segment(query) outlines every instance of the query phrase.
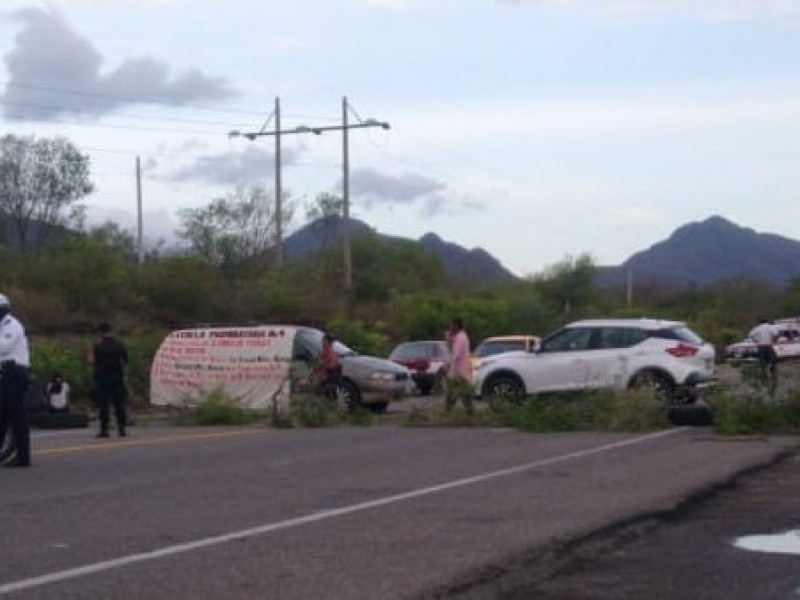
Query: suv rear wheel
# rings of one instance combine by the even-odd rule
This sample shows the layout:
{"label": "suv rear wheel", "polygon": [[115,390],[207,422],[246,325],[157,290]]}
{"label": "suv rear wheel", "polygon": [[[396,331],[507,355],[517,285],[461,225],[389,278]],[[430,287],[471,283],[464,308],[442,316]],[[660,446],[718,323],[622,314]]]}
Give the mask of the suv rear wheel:
{"label": "suv rear wheel", "polygon": [[658,371],[648,370],[635,375],[632,379],[629,386],[630,389],[648,389],[652,391],[655,399],[667,404],[671,403],[675,397],[675,385],[671,378],[667,375]]}

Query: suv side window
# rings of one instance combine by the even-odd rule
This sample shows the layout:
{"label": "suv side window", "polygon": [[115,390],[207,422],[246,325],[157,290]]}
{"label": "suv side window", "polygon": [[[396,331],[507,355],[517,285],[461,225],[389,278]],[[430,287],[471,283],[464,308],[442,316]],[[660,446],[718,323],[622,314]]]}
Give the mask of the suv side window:
{"label": "suv side window", "polygon": [[686,342],[697,345],[703,345],[703,340],[699,336],[687,328],[685,327],[679,327],[675,328],[667,328],[655,330],[649,332],[649,337],[677,341],[682,342]]}
{"label": "suv side window", "polygon": [[567,328],[556,333],[542,343],[541,352],[553,352],[576,351],[586,350],[590,347],[590,343],[592,336],[592,329],[586,328]]}
{"label": "suv side window", "polygon": [[618,349],[631,347],[643,341],[647,336],[643,330],[635,328],[603,328],[599,337],[599,347],[605,349]]}

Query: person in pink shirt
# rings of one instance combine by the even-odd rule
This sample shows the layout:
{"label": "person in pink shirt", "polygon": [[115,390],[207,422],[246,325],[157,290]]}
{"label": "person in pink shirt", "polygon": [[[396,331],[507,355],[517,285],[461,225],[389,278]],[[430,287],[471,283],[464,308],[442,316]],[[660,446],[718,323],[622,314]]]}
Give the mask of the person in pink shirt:
{"label": "person in pink shirt", "polygon": [[445,396],[446,410],[450,411],[459,399],[463,402],[468,413],[473,414],[471,377],[472,378],[470,358],[470,343],[469,338],[464,328],[463,320],[459,317],[455,317],[452,321],[449,337],[451,354],[447,375],[447,387]]}

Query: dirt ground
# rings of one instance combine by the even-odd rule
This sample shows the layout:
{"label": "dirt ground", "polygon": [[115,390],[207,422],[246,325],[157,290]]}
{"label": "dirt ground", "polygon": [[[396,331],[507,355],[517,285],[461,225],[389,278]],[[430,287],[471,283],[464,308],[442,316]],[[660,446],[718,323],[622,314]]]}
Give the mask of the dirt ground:
{"label": "dirt ground", "polygon": [[[719,384],[731,389],[744,391],[753,391],[754,385],[747,373],[751,374],[756,367],[754,363],[744,363],[734,364],[724,363],[717,366],[716,373]],[[780,362],[777,369],[778,377],[778,384],[775,398],[781,398],[795,394],[800,393],[800,360]]]}

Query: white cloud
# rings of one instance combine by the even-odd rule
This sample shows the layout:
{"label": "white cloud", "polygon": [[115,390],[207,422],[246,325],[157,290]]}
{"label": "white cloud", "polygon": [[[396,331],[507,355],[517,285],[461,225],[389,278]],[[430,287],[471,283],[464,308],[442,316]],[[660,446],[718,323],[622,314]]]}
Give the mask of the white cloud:
{"label": "white cloud", "polygon": [[61,13],[53,9],[48,10],[29,8],[11,13],[11,20],[21,22],[22,28],[15,37],[13,48],[5,54],[4,61],[9,75],[2,98],[5,117],[10,120],[56,121],[61,115],[75,115],[96,118],[132,104],[178,106],[199,100],[226,100],[237,95],[223,78],[209,77],[195,67],[175,74],[167,62],[147,56],[126,59],[115,69],[109,72],[103,70],[104,58],[93,43],[76,32]]}
{"label": "white cloud", "polygon": [[496,0],[502,4],[511,5],[545,7],[558,7],[578,10],[587,9],[593,13],[607,18],[634,18],[679,13],[703,20],[718,21],[741,21],[762,18],[771,18],[776,20],[789,19],[800,19],[800,7],[795,0],[610,0]]}

